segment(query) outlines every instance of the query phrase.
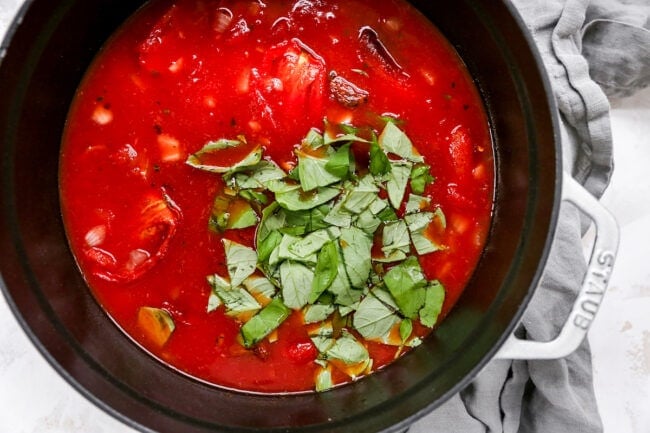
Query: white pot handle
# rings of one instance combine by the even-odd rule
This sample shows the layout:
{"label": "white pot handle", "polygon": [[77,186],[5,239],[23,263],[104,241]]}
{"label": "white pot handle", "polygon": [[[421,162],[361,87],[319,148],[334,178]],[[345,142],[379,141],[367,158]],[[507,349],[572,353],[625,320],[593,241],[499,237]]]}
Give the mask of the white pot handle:
{"label": "white pot handle", "polygon": [[582,286],[568,319],[556,339],[548,342],[539,342],[523,340],[511,335],[496,354],[495,359],[556,359],[566,357],[577,349],[586,336],[589,328],[599,308],[608,284],[616,256],[619,242],[619,229],[615,218],[594,197],[569,175],[565,174],[563,181],[562,200],[572,203],[593,220],[596,228],[596,238]]}

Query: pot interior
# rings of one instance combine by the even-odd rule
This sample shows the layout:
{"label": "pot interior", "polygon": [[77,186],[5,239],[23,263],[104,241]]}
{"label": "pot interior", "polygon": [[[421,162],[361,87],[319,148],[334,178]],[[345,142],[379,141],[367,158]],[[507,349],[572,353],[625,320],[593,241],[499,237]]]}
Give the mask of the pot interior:
{"label": "pot interior", "polygon": [[425,343],[387,368],[353,384],[326,393],[285,396],[259,396],[223,390],[197,382],[166,367],[141,350],[112,323],[87,289],[67,245],[59,209],[58,170],[59,147],[67,110],[83,74],[104,41],[142,2],[136,1],[33,0],[24,14],[22,24],[16,27],[0,69],[0,134],[2,146],[0,237],[2,287],[13,309],[35,345],[63,376],[96,404],[134,427],[168,431],[353,431],[357,432],[398,431],[460,390],[487,362],[513,328],[534,289],[544,265],[557,214],[560,170],[558,142],[548,89],[539,61],[510,5],[499,1],[412,2],[439,28],[461,54],[482,93],[493,132],[497,170],[495,209],[490,239],[469,286],[450,315]]}

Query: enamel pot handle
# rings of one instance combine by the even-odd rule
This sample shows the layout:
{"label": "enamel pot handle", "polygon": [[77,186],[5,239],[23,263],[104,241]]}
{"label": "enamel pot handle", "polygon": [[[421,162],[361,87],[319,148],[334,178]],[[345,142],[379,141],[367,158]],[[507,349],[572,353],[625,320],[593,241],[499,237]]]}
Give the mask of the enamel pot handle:
{"label": "enamel pot handle", "polygon": [[574,352],[586,337],[589,328],[599,308],[609,282],[609,278],[615,261],[619,242],[619,229],[615,218],[591,194],[569,175],[565,175],[563,181],[562,200],[573,204],[581,211],[592,219],[596,228],[596,237],[582,286],[567,321],[556,338],[548,342],[539,342],[523,340],[511,335],[496,354],[495,359],[556,359],[565,357]]}

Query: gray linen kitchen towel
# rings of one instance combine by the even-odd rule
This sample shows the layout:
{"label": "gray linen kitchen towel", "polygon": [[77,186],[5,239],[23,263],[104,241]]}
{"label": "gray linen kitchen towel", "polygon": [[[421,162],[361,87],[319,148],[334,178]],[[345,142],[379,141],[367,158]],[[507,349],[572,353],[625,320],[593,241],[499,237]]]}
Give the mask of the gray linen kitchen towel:
{"label": "gray linen kitchen towel", "polygon": [[[564,168],[586,187],[593,195],[600,197],[608,185],[613,166],[608,96],[626,96],[650,83],[650,0],[511,0],[528,26],[541,53],[552,83],[562,122]],[[577,351],[564,359],[543,361],[492,361],[470,385],[439,408],[411,427],[410,433],[517,433],[587,433],[603,431],[593,390],[591,356],[586,340]],[[568,315],[586,270],[581,241],[584,226],[579,213],[572,205],[563,204],[550,256],[540,286],[525,313],[522,322],[522,331],[527,338],[539,341],[548,341],[555,337]]]}

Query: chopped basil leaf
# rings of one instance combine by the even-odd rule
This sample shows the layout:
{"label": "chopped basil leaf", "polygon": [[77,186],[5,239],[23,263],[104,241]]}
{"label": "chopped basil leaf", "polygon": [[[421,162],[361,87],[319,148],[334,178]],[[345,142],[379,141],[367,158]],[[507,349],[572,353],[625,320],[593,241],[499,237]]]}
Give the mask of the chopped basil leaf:
{"label": "chopped basil leaf", "polygon": [[222,232],[229,229],[241,229],[255,226],[259,220],[258,216],[249,203],[243,199],[238,197],[232,197],[224,194],[216,197],[214,201],[209,222],[209,228],[216,232]]}
{"label": "chopped basil leaf", "polygon": [[372,202],[368,208],[373,214],[377,216],[388,207],[388,203],[387,200],[376,197],[376,199]]}
{"label": "chopped basil leaf", "polygon": [[235,287],[239,285],[256,270],[258,257],[256,251],[250,248],[233,241],[224,238],[223,241],[226,256],[226,260],[231,286]]}
{"label": "chopped basil leaf", "polygon": [[266,185],[267,189],[275,194],[282,193],[288,193],[293,191],[300,190],[300,184],[293,181],[285,178],[286,179],[275,180],[269,181]]}
{"label": "chopped basil leaf", "polygon": [[331,294],[335,295],[335,303],[342,306],[350,306],[359,301],[363,294],[362,290],[357,290],[353,288],[347,275],[347,269],[343,261],[342,254],[339,247],[337,247],[338,258],[338,264],[337,273],[331,284],[327,289]]}
{"label": "chopped basil leaf", "polygon": [[325,356],[329,359],[341,360],[344,364],[351,365],[369,362],[369,354],[365,346],[361,343],[351,334],[343,330],[341,337],[335,340],[334,344],[326,351]]}
{"label": "chopped basil leaf", "polygon": [[391,153],[413,162],[422,163],[424,159],[417,151],[410,140],[403,131],[401,131],[393,122],[388,122],[379,137],[378,142],[382,149],[387,153]]}
{"label": "chopped basil leaf", "polygon": [[288,227],[299,227],[303,229],[302,234],[309,233],[321,229],[325,229],[330,227],[330,224],[325,223],[324,219],[330,210],[330,206],[324,204],[316,208],[304,211],[285,211],[286,219],[285,225]]}
{"label": "chopped basil leaf", "polygon": [[228,166],[223,166],[210,163],[211,160],[218,160],[217,154],[226,149],[239,146],[243,142],[232,140],[221,140],[208,142],[203,148],[196,153],[188,157],[186,163],[195,168],[214,173],[227,173],[237,171],[238,169],[247,168],[254,166],[260,162],[262,157],[263,151],[260,146],[255,147],[251,152],[246,155],[240,160]]}
{"label": "chopped basil leaf", "polygon": [[217,274],[207,276],[208,282],[215,292],[218,291],[231,290],[231,285],[229,281]]}
{"label": "chopped basil leaf", "polygon": [[396,161],[392,163],[392,170],[387,176],[387,181],[386,186],[390,203],[395,209],[399,209],[403,200],[411,171],[412,163],[405,161]]}
{"label": "chopped basil leaf", "polygon": [[390,161],[387,156],[382,149],[377,143],[373,142],[370,147],[370,161],[369,170],[372,175],[378,176],[385,175],[391,171],[391,166]]}
{"label": "chopped basil leaf", "polygon": [[349,227],[352,223],[352,214],[348,211],[343,206],[345,199],[341,199],[337,201],[325,218],[324,221],[329,224],[340,227]]}
{"label": "chopped basil leaf", "polygon": [[211,292],[209,296],[207,308],[207,313],[211,312],[215,310],[220,306],[222,305],[222,302],[220,298],[213,292]]}
{"label": "chopped basil leaf", "polygon": [[410,243],[409,232],[406,223],[401,220],[385,224],[382,235],[382,251],[386,257],[387,257],[396,252],[400,251],[406,254],[410,252]]}
{"label": "chopped basil leaf", "polygon": [[406,214],[421,212],[429,207],[431,203],[431,199],[428,197],[423,197],[419,195],[410,194],[405,208]]}
{"label": "chopped basil leaf", "polygon": [[276,203],[272,203],[262,211],[262,218],[257,231],[257,248],[260,249],[260,243],[264,241],[270,233],[276,232],[280,229],[285,226],[286,219],[286,215],[283,209]]}
{"label": "chopped basil leaf", "polygon": [[278,258],[281,260],[291,260],[308,264],[312,265],[316,264],[317,256],[314,252],[306,254],[305,256],[297,254],[293,251],[291,247],[302,240],[302,238],[288,234],[284,234],[279,246],[278,247]]}
{"label": "chopped basil leaf", "polygon": [[290,310],[284,305],[280,299],[275,298],[256,315],[252,317],[249,321],[242,326],[241,333],[245,347],[249,348],[256,344],[277,328],[290,314]]}
{"label": "chopped basil leaf", "polygon": [[416,257],[410,257],[403,262],[389,270],[384,277],[384,281],[400,310],[404,316],[413,319],[417,318],[420,308],[424,305],[425,299],[425,288],[427,281],[424,276],[418,261]]}
{"label": "chopped basil leaf", "polygon": [[239,196],[250,203],[254,203],[256,202],[262,205],[268,204],[269,199],[264,193],[249,189],[239,191]]}
{"label": "chopped basil leaf", "polygon": [[237,204],[238,208],[231,210],[229,221],[226,228],[229,229],[241,229],[255,226],[259,221],[258,214],[254,211],[249,203]]}
{"label": "chopped basil leaf", "polygon": [[382,222],[386,222],[397,221],[398,219],[397,215],[395,211],[392,207],[387,207],[381,211],[377,214],[377,216]]}
{"label": "chopped basil leaf", "polygon": [[338,196],[340,192],[339,189],[330,187],[323,187],[312,191],[306,192],[299,188],[284,192],[276,192],[275,195],[277,202],[284,208],[292,211],[305,210],[309,210],[328,202]]}
{"label": "chopped basil leaf", "polygon": [[302,144],[309,147],[313,149],[317,149],[325,144],[323,137],[317,129],[311,128],[306,137],[302,140]]}
{"label": "chopped basil leaf", "polygon": [[256,300],[262,304],[267,304],[275,296],[277,289],[267,278],[260,276],[253,275],[244,280],[243,284],[246,289]]}
{"label": "chopped basil leaf", "polygon": [[301,186],[304,192],[308,192],[320,187],[324,187],[340,181],[341,177],[334,175],[326,168],[331,159],[327,158],[320,158],[297,151],[296,152],[298,157],[299,177]]}
{"label": "chopped basil leaf", "polygon": [[274,162],[266,160],[261,160],[258,164],[247,168],[246,171],[237,173],[234,176],[235,182],[238,187],[242,189],[253,189],[266,188],[266,185],[271,181],[276,180],[280,180],[286,177],[286,173],[278,166]]}
{"label": "chopped basil leaf", "polygon": [[344,202],[344,208],[350,212],[358,214],[364,211],[373,202],[374,202],[380,189],[375,184],[373,176],[369,175],[363,177],[355,187],[348,191],[347,197]]}
{"label": "chopped basil leaf", "polygon": [[320,354],[326,353],[329,348],[334,344],[333,332],[333,328],[331,322],[323,322],[318,328],[314,330],[309,332],[310,338],[318,350]]}
{"label": "chopped basil leaf", "polygon": [[328,229],[323,229],[315,231],[303,238],[298,240],[288,246],[290,252],[299,257],[307,257],[321,250],[324,245],[340,236],[340,230],[335,227]]}
{"label": "chopped basil leaf", "polygon": [[319,253],[315,269],[315,274],[309,298],[309,303],[315,303],[318,298],[329,288],[338,274],[339,262],[339,257],[337,248],[335,242],[331,241],[325,244],[324,244]]}
{"label": "chopped basil leaf", "polygon": [[365,288],[371,269],[371,259],[372,239],[366,233],[359,229],[354,227],[341,229],[341,236],[339,242],[348,278],[352,286],[356,288]]}
{"label": "chopped basil leaf", "polygon": [[368,143],[368,141],[360,137],[353,133],[349,133],[333,137],[327,130],[323,137],[325,144],[330,144],[344,142],[351,142],[349,141],[355,142]]}
{"label": "chopped basil leaf", "polygon": [[426,236],[426,230],[434,219],[435,214],[431,212],[423,212],[421,213],[417,213],[406,215],[405,220],[408,226],[413,244],[417,252],[421,255],[428,254],[442,249],[442,246],[437,244]]}
{"label": "chopped basil leaf", "polygon": [[330,174],[336,177],[340,180],[346,178],[349,173],[350,169],[350,163],[352,155],[350,152],[350,143],[347,143],[342,146],[336,150],[336,152],[332,154],[328,162],[326,163],[325,168]]}
{"label": "chopped basil leaf", "polygon": [[320,322],[325,320],[335,311],[336,307],[330,304],[326,305],[322,304],[315,304],[309,305],[304,309],[304,322],[307,324]]}
{"label": "chopped basil leaf", "polygon": [[433,183],[435,179],[431,176],[430,171],[430,166],[425,164],[416,164],[413,168],[410,176],[411,182],[411,190],[416,194],[423,194],[426,188],[429,184]]}
{"label": "chopped basil leaf", "polygon": [[424,305],[420,311],[420,320],[423,325],[431,328],[436,324],[444,302],[445,296],[445,290],[442,284],[437,280],[429,282],[426,288],[425,301]]}
{"label": "chopped basil leaf", "polygon": [[314,277],[314,272],[302,264],[289,261],[285,261],[280,266],[280,277],[282,285],[282,295],[286,306],[296,310],[302,309],[308,302]]}
{"label": "chopped basil leaf", "polygon": [[413,327],[412,320],[407,318],[403,320],[402,320],[399,327],[400,337],[403,343],[404,343],[408,340],[411,335],[413,331]]}
{"label": "chopped basil leaf", "polygon": [[393,250],[389,255],[383,254],[380,256],[373,256],[372,261],[380,263],[387,263],[400,262],[406,259],[407,255],[403,251],[397,250]]}
{"label": "chopped basil leaf", "polygon": [[226,314],[232,317],[242,318],[246,316],[242,313],[255,312],[262,308],[262,307],[252,295],[242,287],[236,287],[229,290],[215,290],[215,294],[219,297],[225,306],[226,310]]}
{"label": "chopped basil leaf", "polygon": [[262,241],[258,243],[257,251],[258,253],[258,260],[263,263],[268,261],[272,253],[280,244],[283,238],[282,234],[278,231],[273,231],[268,234]]}
{"label": "chopped basil leaf", "polygon": [[357,310],[359,306],[360,302],[361,301],[358,301],[353,304],[347,306],[343,306],[343,305],[338,306],[338,310],[339,316],[343,318],[349,314]]}
{"label": "chopped basil leaf", "polygon": [[376,289],[368,294],[360,303],[357,310],[353,316],[353,325],[358,332],[365,338],[371,340],[383,339],[388,335],[395,324],[399,322],[399,317],[395,314],[397,307],[391,300],[390,303],[382,301],[375,294],[382,291]]}
{"label": "chopped basil leaf", "polygon": [[299,166],[296,166],[288,173],[287,178],[294,181],[299,182],[300,180]]}
{"label": "chopped basil leaf", "polygon": [[383,222],[378,218],[368,209],[367,209],[359,215],[355,223],[356,227],[360,228],[365,232],[370,235],[374,234],[381,224]]}
{"label": "chopped basil leaf", "polygon": [[323,392],[328,390],[334,387],[331,371],[331,367],[320,367],[317,372],[315,382],[315,390],[318,392]]}

